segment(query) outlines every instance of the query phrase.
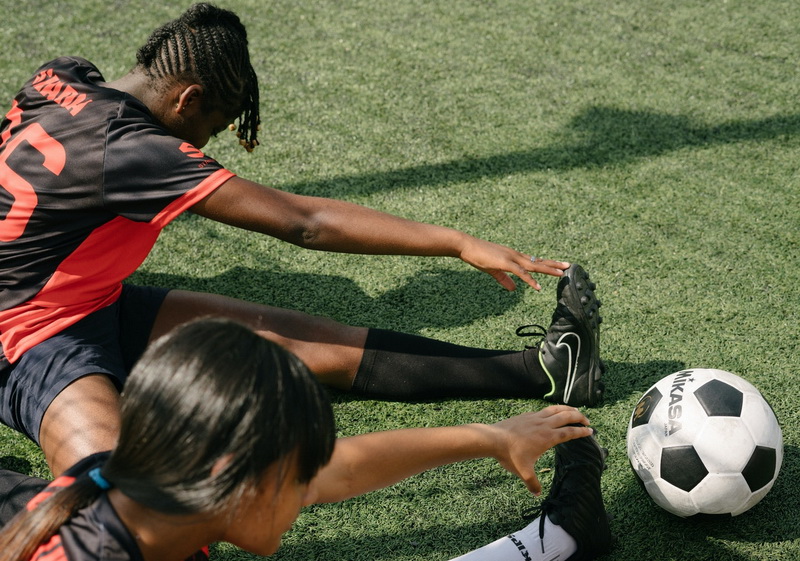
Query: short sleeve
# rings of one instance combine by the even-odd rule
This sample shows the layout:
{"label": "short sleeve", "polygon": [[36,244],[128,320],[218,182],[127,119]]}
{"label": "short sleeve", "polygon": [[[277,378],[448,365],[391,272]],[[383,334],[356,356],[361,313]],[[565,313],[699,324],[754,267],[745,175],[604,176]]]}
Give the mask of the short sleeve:
{"label": "short sleeve", "polygon": [[188,143],[170,135],[130,104],[122,104],[119,117],[110,121],[103,169],[104,203],[107,209],[121,216],[135,221],[146,222],[150,221],[179,199],[199,188],[205,191],[199,195],[206,196],[234,174],[227,171],[215,160],[206,156],[198,149]]}

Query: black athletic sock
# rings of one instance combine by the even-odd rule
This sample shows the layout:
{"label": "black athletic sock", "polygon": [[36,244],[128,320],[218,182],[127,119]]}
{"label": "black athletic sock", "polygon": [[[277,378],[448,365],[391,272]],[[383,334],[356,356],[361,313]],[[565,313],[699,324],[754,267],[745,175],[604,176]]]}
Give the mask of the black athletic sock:
{"label": "black athletic sock", "polygon": [[450,397],[491,398],[503,397],[516,398],[540,398],[551,390],[551,383],[539,364],[536,350],[518,351],[502,351],[471,348],[413,335],[378,329],[370,329],[366,340],[364,356],[354,379],[353,392],[366,396],[385,399],[424,399]]}

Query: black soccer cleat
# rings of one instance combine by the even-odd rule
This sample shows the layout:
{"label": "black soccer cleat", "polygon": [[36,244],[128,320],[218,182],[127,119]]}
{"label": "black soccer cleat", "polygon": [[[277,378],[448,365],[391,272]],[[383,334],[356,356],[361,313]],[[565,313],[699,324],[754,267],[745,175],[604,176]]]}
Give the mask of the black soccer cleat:
{"label": "black soccer cleat", "polygon": [[[540,364],[552,385],[551,391],[543,396],[545,400],[574,406],[595,405],[601,400],[604,389],[601,379],[605,368],[599,356],[599,326],[602,321],[599,311],[601,303],[595,296],[595,284],[590,281],[588,273],[579,265],[573,264],[566,270],[557,286],[557,304],[549,328],[542,334],[543,338],[538,347],[538,357]],[[523,326],[516,331],[519,336],[537,335],[537,333],[525,333],[525,329],[532,326]]]}
{"label": "black soccer cleat", "polygon": [[577,551],[565,561],[588,561],[611,550],[612,538],[609,523],[609,517],[604,506],[600,484],[608,451],[600,446],[593,435],[561,443],[555,447],[555,473],[551,489],[547,497],[536,510],[540,516],[540,538],[543,539],[545,516],[554,524],[560,526],[576,541]]}

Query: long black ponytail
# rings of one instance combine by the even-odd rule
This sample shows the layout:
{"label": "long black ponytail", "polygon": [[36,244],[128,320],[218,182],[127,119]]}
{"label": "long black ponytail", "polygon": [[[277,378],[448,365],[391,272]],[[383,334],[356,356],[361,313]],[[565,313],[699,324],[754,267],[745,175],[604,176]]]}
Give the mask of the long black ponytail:
{"label": "long black ponytail", "polygon": [[87,474],[77,479],[71,484],[56,491],[42,502],[39,507],[18,513],[0,533],[0,561],[28,561],[38,548],[54,535],[62,525],[68,521],[77,511],[93,502],[103,491]]}
{"label": "long black ponytail", "polygon": [[25,561],[79,510],[97,499],[106,482],[144,506],[166,514],[189,514],[235,508],[236,501],[255,490],[270,466],[295,461],[301,481],[309,481],[331,458],[335,437],[333,414],[326,392],[297,357],[238,323],[222,319],[205,319],[183,325],[150,346],[127,379],[121,402],[121,426],[118,444],[94,480],[87,474],[55,492],[33,509],[19,514],[0,534],[0,561]]}

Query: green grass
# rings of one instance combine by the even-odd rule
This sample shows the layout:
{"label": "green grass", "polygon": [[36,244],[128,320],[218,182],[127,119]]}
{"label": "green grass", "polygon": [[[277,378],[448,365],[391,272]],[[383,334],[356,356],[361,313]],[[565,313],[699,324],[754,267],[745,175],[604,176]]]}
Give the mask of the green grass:
{"label": "green grass", "polygon": [[[262,82],[263,146],[248,156],[224,133],[206,149],[239,175],[295,192],[343,198],[414,219],[447,225],[542,256],[581,262],[592,274],[604,303],[603,354],[608,366],[606,400],[588,413],[611,454],[602,485],[619,543],[606,560],[800,560],[798,413],[800,366],[800,112],[797,108],[800,5],[791,0],[729,1],[510,0],[505,2],[273,1],[222,2],[240,13],[250,32],[253,58]],[[172,223],[134,281],[210,291],[335,317],[348,323],[386,327],[483,347],[520,347],[512,330],[521,323],[548,322],[556,280],[542,277],[543,290],[505,293],[490,279],[453,260],[339,255],[308,252],[190,216]],[[735,519],[682,521],[657,509],[636,485],[625,454],[626,422],[640,394],[662,376],[692,365],[732,370],[758,386],[773,406],[783,427],[785,454],[782,472],[770,494],[753,510]],[[489,460],[436,470],[386,490],[344,503],[308,509],[285,539],[276,559],[446,560],[520,527],[520,511],[532,502],[521,484]],[[7,100],[40,63],[59,54],[79,54],[93,60],[112,80],[133,64],[134,51],[156,25],[178,14],[188,3],[84,0],[72,3],[0,1],[4,24],[0,28],[0,97]],[[356,400],[337,393],[335,407],[342,435],[385,428],[496,420],[544,404],[527,400],[457,401],[406,404]],[[35,474],[47,474],[38,450],[6,429],[0,443],[0,465]],[[217,546],[215,558],[226,561],[251,557],[232,547]],[[550,453],[539,462],[542,470],[552,466]],[[542,472],[546,489],[552,473]]]}

